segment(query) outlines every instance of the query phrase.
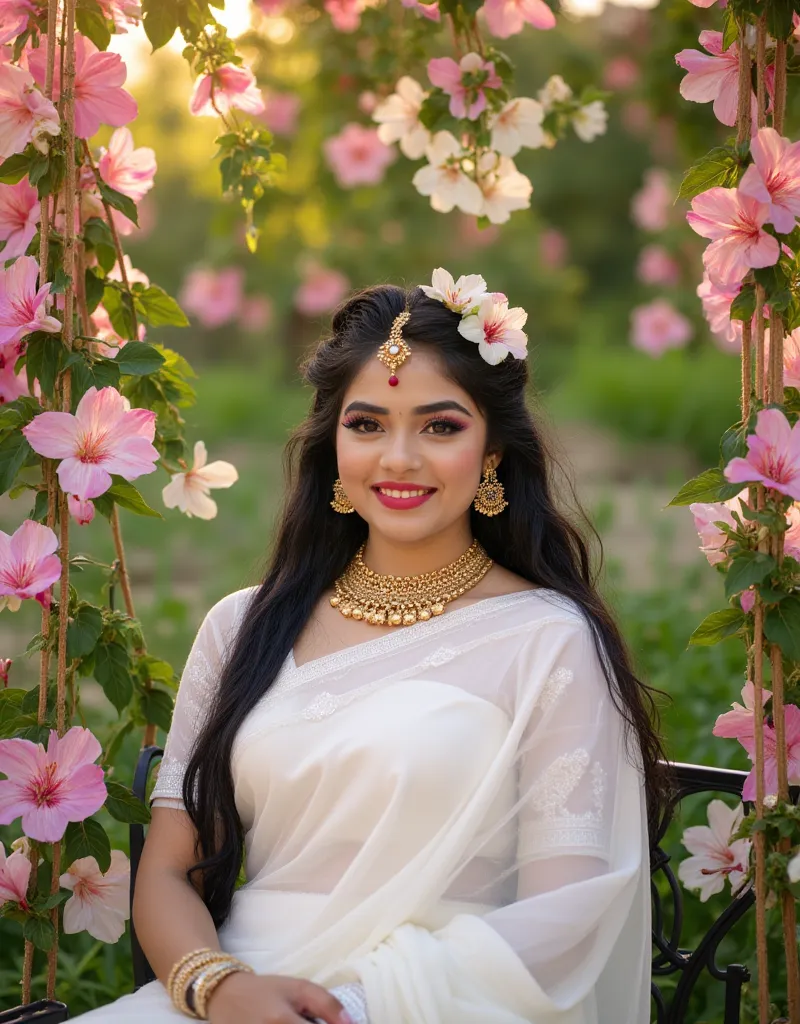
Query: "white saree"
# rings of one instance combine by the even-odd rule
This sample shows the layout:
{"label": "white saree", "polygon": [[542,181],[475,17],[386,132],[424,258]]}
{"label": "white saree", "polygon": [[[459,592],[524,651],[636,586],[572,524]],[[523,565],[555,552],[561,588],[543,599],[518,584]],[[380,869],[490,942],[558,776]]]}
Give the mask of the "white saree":
{"label": "white saree", "polygon": [[[329,988],[353,981],[364,985],[371,1024],[644,1024],[649,1021],[650,921],[648,850],[643,782],[634,743],[630,753],[588,627],[574,604],[550,590],[531,590],[486,599],[298,666],[290,652],[277,680],[249,715],[236,737],[232,758],[236,806],[246,832],[246,884],[235,892],[231,916],[219,932],[221,946],[262,972],[305,977]],[[186,663],[152,805],[180,807],[183,770],[216,679],[218,666],[256,587],[225,596],[205,617]],[[88,1022],[168,1024],[187,1019],[174,1009],[160,981],[75,1019]]]}

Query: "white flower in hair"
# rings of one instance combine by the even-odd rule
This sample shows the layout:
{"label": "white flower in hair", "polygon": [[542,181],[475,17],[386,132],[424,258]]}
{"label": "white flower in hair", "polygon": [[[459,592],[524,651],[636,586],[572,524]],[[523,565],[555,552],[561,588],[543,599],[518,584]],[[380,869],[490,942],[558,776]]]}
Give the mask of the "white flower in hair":
{"label": "white flower in hair", "polygon": [[422,291],[430,298],[440,301],[450,309],[463,315],[477,308],[487,293],[487,286],[483,277],[477,274],[469,275],[462,275],[456,282],[450,273],[440,267],[433,272],[432,279],[432,286],[420,286]]}
{"label": "white flower in hair", "polygon": [[498,301],[497,295],[487,295],[482,300],[476,313],[463,317],[458,329],[465,338],[478,344],[480,354],[488,363],[495,365],[501,362],[510,354],[519,359],[527,357],[527,336],[522,329],[527,320],[527,312],[520,307],[509,308],[507,301]]}

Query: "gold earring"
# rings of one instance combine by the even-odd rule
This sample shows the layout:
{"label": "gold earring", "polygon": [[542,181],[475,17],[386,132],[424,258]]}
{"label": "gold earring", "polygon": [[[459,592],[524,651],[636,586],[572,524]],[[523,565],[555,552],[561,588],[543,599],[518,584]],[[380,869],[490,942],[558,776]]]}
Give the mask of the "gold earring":
{"label": "gold earring", "polygon": [[475,509],[484,515],[491,516],[497,515],[507,507],[508,503],[504,498],[504,487],[497,477],[494,467],[490,465],[484,470],[484,476],[477,489],[473,504]]}
{"label": "gold earring", "polygon": [[350,501],[344,490],[341,480],[337,477],[333,484],[334,499],[330,504],[335,511],[342,514],[347,514],[355,511],[355,508]]}

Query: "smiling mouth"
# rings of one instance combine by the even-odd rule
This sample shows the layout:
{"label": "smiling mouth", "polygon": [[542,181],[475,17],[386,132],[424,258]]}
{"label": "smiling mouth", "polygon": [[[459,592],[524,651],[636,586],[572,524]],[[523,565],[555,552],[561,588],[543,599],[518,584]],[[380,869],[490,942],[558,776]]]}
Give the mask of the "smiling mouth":
{"label": "smiling mouth", "polygon": [[418,497],[433,493],[437,489],[433,488],[399,489],[391,489],[376,486],[372,488],[378,493],[388,497],[404,499]]}

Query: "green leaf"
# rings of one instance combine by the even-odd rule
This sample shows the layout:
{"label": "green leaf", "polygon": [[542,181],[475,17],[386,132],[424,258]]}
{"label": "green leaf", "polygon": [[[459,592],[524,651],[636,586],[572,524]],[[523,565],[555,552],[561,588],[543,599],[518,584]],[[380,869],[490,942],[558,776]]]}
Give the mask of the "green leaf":
{"label": "green leaf", "polygon": [[76,10],[76,26],[81,33],[91,39],[101,52],[107,50],[110,41],[111,35],[108,25],[98,5],[90,0],[79,0]]}
{"label": "green leaf", "polygon": [[727,6],[723,13],[723,51],[727,51],[733,43],[737,41],[738,37],[738,26],[735,15],[730,6]]}
{"label": "green leaf", "polygon": [[120,349],[113,361],[118,365],[120,373],[137,376],[141,376],[157,372],[165,362],[165,358],[156,348],[144,342],[130,341]]}
{"label": "green leaf", "polygon": [[730,598],[746,590],[751,586],[760,582],[777,569],[777,562],[772,556],[758,552],[746,552],[733,559],[725,578],[725,591],[726,597]]}
{"label": "green leaf", "polygon": [[22,433],[13,433],[3,439],[0,443],[0,494],[4,493],[12,487],[20,470],[34,451]]}
{"label": "green leaf", "polygon": [[98,180],[98,189],[102,198],[112,207],[120,211],[125,216],[138,226],[138,211],[135,202],[128,196],[114,189],[101,179]]}
{"label": "green leaf", "polygon": [[147,504],[138,490],[129,482],[115,475],[111,478],[115,481],[112,486],[106,494],[116,502],[119,506],[137,514],[157,518],[164,518],[159,512],[153,509]]}
{"label": "green leaf", "polygon": [[752,283],[744,286],[732,301],[730,309],[730,319],[748,322],[751,320],[755,312],[756,304],[756,298],[755,287]]}
{"label": "green leaf", "polygon": [[63,862],[65,871],[76,860],[83,857],[94,856],[98,864],[99,870],[104,873],[109,869],[111,861],[111,849],[109,839],[105,831],[98,821],[91,817],[79,822],[69,822],[65,831],[66,846]]}
{"label": "green leaf", "polygon": [[7,184],[15,184],[22,180],[28,172],[30,164],[30,156],[24,152],[10,156],[0,164],[0,183]]}
{"label": "green leaf", "polygon": [[764,633],[770,641],[780,646],[785,657],[794,661],[800,661],[800,596],[794,595],[787,598],[768,610],[764,619]]}
{"label": "green leaf", "polygon": [[56,938],[56,932],[48,917],[30,916],[25,922],[23,929],[23,936],[37,948],[45,952],[50,950]]}
{"label": "green leaf", "polygon": [[90,654],[94,649],[102,633],[103,627],[102,615],[99,609],[91,605],[86,604],[78,608],[77,612],[67,628],[67,655],[68,659],[84,657]]}
{"label": "green leaf", "polygon": [[113,730],[106,745],[105,756],[107,762],[111,763],[115,762],[119,750],[125,738],[132,730],[136,724],[132,718],[128,718]]}
{"label": "green leaf", "polygon": [[44,900],[37,902],[37,907],[43,910],[49,910],[65,902],[73,895],[71,891],[60,890],[47,896]]}
{"label": "green leaf", "polygon": [[715,186],[731,187],[737,184],[739,164],[736,152],[727,147],[717,147],[711,150],[687,170],[681,183],[678,194],[679,198],[690,199]]}
{"label": "green leaf", "polygon": [[127,823],[137,823],[148,824],[151,816],[147,807],[129,788],[116,781],[109,780],[107,784],[108,796],[104,807],[116,820]]}
{"label": "green leaf", "polygon": [[667,507],[688,505],[695,502],[713,502],[724,501],[737,495],[742,490],[742,485],[729,483],[725,478],[721,469],[717,467],[706,471],[684,484],[677,494],[669,503]]}
{"label": "green leaf", "polygon": [[174,702],[172,695],[163,690],[154,687],[150,689],[144,689],[140,691],[140,700],[142,711],[148,722],[153,722],[165,731],[169,731],[171,725]]}
{"label": "green leaf", "polygon": [[97,644],[95,655],[95,677],[102,687],[109,700],[120,713],[129,703],[133,695],[133,683],[130,670],[130,661],[127,649],[118,643],[110,642]]}
{"label": "green leaf", "polygon": [[107,284],[103,293],[103,304],[109,315],[112,325],[117,333],[127,341],[135,340],[133,309],[133,300],[130,294],[120,287],[112,284]]}
{"label": "green leaf", "polygon": [[745,623],[745,615],[741,610],[728,608],[710,613],[690,636],[689,646],[711,646],[738,632]]}
{"label": "green leaf", "polygon": [[746,442],[747,430],[740,421],[726,430],[720,442],[720,454],[721,460],[726,466],[733,458],[747,456],[747,446]]}
{"label": "green leaf", "polygon": [[765,7],[767,26],[767,33],[777,40],[785,40],[791,35],[793,28],[792,16],[794,8],[792,0],[771,0]]}
{"label": "green leaf", "polygon": [[87,308],[87,312],[93,313],[102,299],[105,286],[105,281],[90,268],[85,271],[84,282],[84,286]]}
{"label": "green leaf", "polygon": [[175,299],[168,295],[163,289],[156,285],[152,285],[140,292],[136,291],[135,298],[137,309],[144,320],[152,326],[189,326],[189,320]]}
{"label": "green leaf", "polygon": [[174,0],[143,0],[143,25],[148,39],[151,43],[153,48],[152,52],[166,45],[171,39],[178,27],[178,15]]}

